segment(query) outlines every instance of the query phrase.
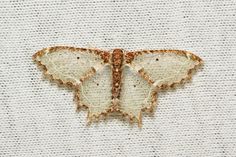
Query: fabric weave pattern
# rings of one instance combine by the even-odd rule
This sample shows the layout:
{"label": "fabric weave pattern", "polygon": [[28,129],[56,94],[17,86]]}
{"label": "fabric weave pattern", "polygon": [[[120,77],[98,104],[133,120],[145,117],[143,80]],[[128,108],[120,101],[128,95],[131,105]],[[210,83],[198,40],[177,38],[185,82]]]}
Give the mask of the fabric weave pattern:
{"label": "fabric weave pattern", "polygon": [[[236,156],[236,39],[236,4],[234,0],[193,0],[189,1],[183,0],[174,1],[168,0],[93,0],[89,1],[77,0],[47,0],[39,1],[1,0],[0,5],[0,156],[218,156]],[[110,118],[105,121],[86,126],[86,110],[76,113],[73,99],[73,92],[64,88],[61,88],[45,79],[32,60],[32,54],[43,48],[58,45],[65,45],[79,47],[94,47],[107,50],[117,48],[122,48],[130,51],[144,49],[176,49],[192,51],[203,59],[205,64],[194,76],[191,82],[185,84],[174,90],[159,93],[157,108],[153,116],[143,115],[143,128],[141,129],[117,118]]]}

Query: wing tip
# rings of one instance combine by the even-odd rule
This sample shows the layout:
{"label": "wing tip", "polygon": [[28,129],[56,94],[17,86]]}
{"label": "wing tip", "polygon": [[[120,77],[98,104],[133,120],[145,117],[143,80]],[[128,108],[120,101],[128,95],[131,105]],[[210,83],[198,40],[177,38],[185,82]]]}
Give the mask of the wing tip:
{"label": "wing tip", "polygon": [[46,48],[44,48],[40,50],[35,53],[32,57],[33,61],[38,61],[37,58],[43,56],[44,55],[46,50],[48,49]]}
{"label": "wing tip", "polygon": [[203,59],[202,59],[198,56],[194,54],[191,52],[185,51],[187,52],[185,52],[187,57],[188,57],[194,61],[197,61],[199,65],[200,64],[203,64],[204,63]]}

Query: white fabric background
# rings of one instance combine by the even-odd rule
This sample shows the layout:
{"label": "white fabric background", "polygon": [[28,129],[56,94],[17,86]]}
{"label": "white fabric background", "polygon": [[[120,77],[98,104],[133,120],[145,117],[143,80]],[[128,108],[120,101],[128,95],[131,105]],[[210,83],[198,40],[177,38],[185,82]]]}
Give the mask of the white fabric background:
{"label": "white fabric background", "polygon": [[[100,0],[96,1],[56,0],[29,1],[17,0],[8,1],[4,0],[0,2],[0,156],[161,156],[236,156],[236,1],[232,0],[141,0]],[[116,118],[86,127],[86,111],[75,113],[75,102],[73,102],[73,92],[58,86],[42,78],[42,73],[32,61],[31,56],[37,51],[47,46],[66,45],[81,47],[86,47],[90,46],[109,50],[117,47],[129,50],[152,49],[161,49],[165,48],[191,50],[205,61],[205,66],[194,76],[192,82],[188,83],[174,91],[160,93],[158,99],[158,106],[153,116],[144,115],[142,129]]]}

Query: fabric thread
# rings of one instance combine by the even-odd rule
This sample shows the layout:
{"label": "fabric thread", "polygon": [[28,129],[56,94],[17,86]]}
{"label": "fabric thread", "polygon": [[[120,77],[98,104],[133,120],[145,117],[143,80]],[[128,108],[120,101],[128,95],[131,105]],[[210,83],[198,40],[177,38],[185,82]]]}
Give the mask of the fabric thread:
{"label": "fabric thread", "polygon": [[[176,1],[168,0],[89,0],[50,0],[36,1],[14,0],[10,1],[2,0],[0,4],[0,156],[134,156],[236,156],[236,39],[236,4],[234,0],[180,0]],[[64,88],[60,88],[55,84],[43,78],[42,74],[32,60],[32,55],[40,49],[57,45],[65,45],[79,47],[95,47],[107,50],[118,48],[129,50],[152,49],[176,49],[192,51],[203,59],[205,64],[194,76],[191,82],[185,84],[177,89],[159,93],[157,109],[152,116],[144,114],[142,130],[116,117],[109,118],[105,121],[86,126],[86,111],[75,112],[76,106],[73,100],[73,92]]]}

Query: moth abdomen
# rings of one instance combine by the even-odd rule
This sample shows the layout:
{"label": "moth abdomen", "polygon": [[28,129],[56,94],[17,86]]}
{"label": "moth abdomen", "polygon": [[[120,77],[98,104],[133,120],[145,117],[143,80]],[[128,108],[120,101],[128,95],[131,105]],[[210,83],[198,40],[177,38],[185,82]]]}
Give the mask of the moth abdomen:
{"label": "moth abdomen", "polygon": [[120,49],[114,49],[112,55],[112,99],[116,99],[117,97],[119,100],[121,88],[121,82],[122,68],[121,70],[123,63],[123,51]]}

